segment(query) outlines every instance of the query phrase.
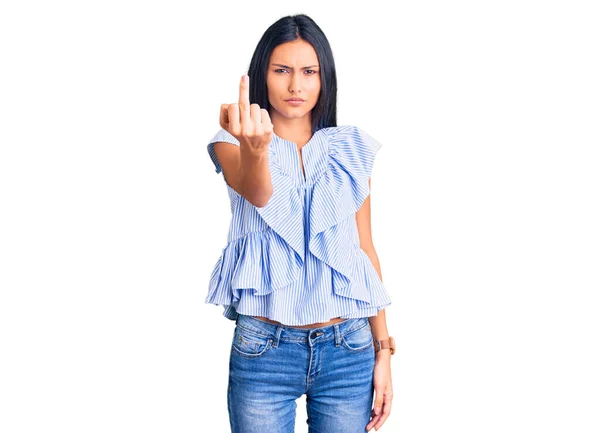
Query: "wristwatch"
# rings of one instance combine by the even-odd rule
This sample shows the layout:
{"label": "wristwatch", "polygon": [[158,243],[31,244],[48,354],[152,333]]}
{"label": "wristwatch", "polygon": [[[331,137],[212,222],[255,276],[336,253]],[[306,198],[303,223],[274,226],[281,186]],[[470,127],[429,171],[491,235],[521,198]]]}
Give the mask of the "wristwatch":
{"label": "wristwatch", "polygon": [[390,336],[388,339],[380,340],[374,340],[373,344],[374,344],[376,354],[379,350],[384,349],[390,349],[390,351],[392,356],[395,352],[395,343],[394,338]]}

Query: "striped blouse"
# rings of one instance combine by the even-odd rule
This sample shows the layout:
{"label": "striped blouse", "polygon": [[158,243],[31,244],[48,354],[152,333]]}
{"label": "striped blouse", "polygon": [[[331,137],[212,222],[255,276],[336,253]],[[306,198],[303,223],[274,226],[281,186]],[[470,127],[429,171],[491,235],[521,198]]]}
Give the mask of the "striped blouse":
{"label": "striped blouse", "polygon": [[[354,318],[374,316],[382,309],[391,304],[391,300],[373,264],[359,245],[359,237],[355,215],[370,193],[369,182],[375,155],[382,145],[357,127],[348,125],[319,129],[301,149],[302,161],[301,165],[296,143],[282,139],[275,134],[268,148],[269,166],[274,193],[264,207],[256,207],[235,191],[223,177],[229,196],[232,216],[226,244],[211,274],[206,304],[224,305],[224,317],[235,321],[238,314],[266,317],[286,325],[305,325],[328,321],[335,317]],[[221,141],[240,145],[239,141],[225,130],[221,128],[206,147],[218,174],[222,169],[214,151],[214,143]]]}

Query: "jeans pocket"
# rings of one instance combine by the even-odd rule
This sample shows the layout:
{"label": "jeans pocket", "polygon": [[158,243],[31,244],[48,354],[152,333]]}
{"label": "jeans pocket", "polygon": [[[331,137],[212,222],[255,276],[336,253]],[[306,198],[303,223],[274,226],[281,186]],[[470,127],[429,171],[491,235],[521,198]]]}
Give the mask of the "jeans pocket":
{"label": "jeans pocket", "polygon": [[236,325],[234,332],[234,337],[232,343],[232,352],[240,356],[250,358],[256,358],[263,355],[272,347],[271,345],[273,341],[271,337]]}
{"label": "jeans pocket", "polygon": [[347,349],[353,352],[363,351],[371,347],[374,351],[372,332],[369,323],[357,329],[351,331],[342,335],[342,345]]}

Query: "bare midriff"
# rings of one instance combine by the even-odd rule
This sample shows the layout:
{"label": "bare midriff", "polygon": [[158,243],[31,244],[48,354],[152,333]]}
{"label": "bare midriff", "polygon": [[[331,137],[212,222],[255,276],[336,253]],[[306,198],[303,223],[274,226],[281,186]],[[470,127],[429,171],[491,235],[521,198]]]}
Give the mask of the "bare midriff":
{"label": "bare midriff", "polygon": [[308,325],[282,325],[280,322],[269,319],[265,317],[259,316],[251,316],[256,319],[268,322],[273,324],[280,325],[293,328],[314,328],[327,326],[336,323],[344,321],[345,319],[338,317],[334,318],[327,322],[321,322]]}

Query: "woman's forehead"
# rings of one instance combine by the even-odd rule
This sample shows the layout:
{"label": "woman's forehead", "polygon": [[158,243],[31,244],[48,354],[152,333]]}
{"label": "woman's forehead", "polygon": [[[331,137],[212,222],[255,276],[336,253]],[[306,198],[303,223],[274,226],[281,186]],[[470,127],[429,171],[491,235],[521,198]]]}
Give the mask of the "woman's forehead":
{"label": "woman's forehead", "polygon": [[286,42],[275,47],[271,55],[271,63],[276,63],[286,65],[292,67],[303,67],[317,65],[319,64],[316,52],[310,43],[301,40],[295,40],[297,41]]}

